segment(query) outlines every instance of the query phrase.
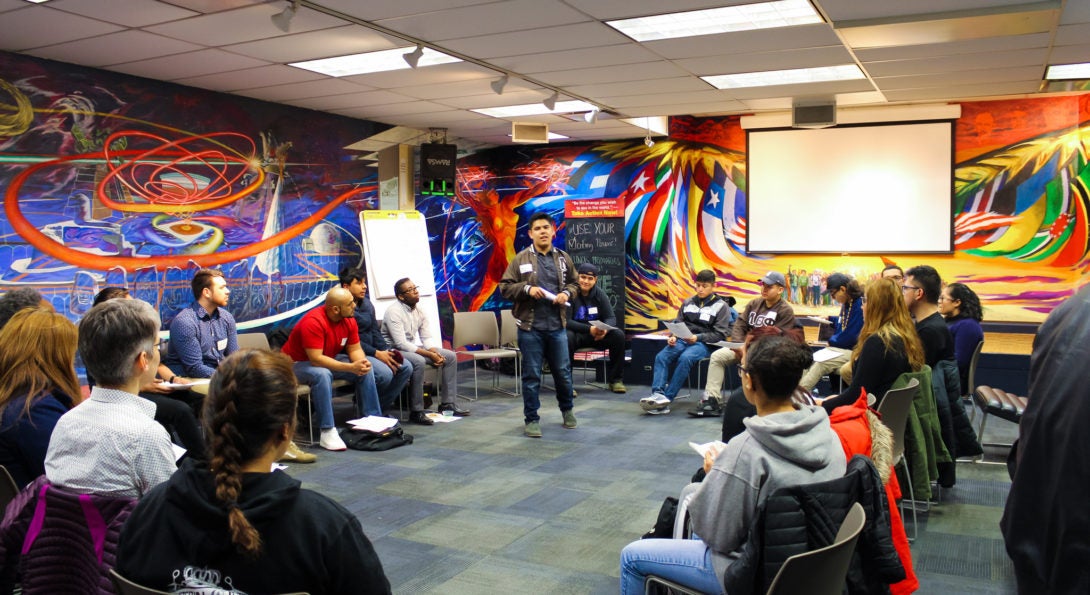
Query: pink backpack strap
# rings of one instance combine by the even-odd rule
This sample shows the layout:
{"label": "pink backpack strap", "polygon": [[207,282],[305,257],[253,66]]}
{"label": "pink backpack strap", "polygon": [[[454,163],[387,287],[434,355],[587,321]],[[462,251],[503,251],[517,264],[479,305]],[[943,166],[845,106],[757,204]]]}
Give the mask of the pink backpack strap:
{"label": "pink backpack strap", "polygon": [[50,483],[44,483],[40,489],[31,523],[24,539],[24,543],[20,554],[25,556],[32,546],[37,537],[40,533],[43,526],[46,510],[46,494],[50,487]]}
{"label": "pink backpack strap", "polygon": [[82,507],[95,551],[97,562],[101,565],[103,554],[105,541],[107,533],[107,527],[101,513],[91,500],[90,495],[84,494],[80,494],[79,500]]}

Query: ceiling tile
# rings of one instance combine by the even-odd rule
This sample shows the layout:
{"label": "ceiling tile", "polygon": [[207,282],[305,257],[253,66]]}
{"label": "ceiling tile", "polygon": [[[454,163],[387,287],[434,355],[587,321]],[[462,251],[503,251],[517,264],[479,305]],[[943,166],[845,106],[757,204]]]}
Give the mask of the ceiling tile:
{"label": "ceiling tile", "polygon": [[540,87],[512,77],[505,86],[502,95],[496,95],[489,84],[500,77],[497,76],[445,83],[439,83],[396,88],[397,92],[414,98],[444,100],[459,98],[474,97],[489,95],[503,98],[509,104],[518,104],[511,98],[527,91],[540,92]]}
{"label": "ceiling tile", "polygon": [[953,73],[932,74],[913,76],[899,76],[879,78],[874,79],[875,84],[886,93],[894,90],[963,85],[986,83],[1001,83],[1034,81],[1039,82],[1043,76],[1044,70],[1039,66],[1026,67],[964,71]]}
{"label": "ceiling tile", "polygon": [[232,92],[247,89],[295,83],[327,78],[323,75],[283,65],[276,64],[246,70],[242,72],[225,72],[180,79],[175,81],[176,83],[225,92]]}
{"label": "ceiling tile", "polygon": [[992,68],[1002,69],[1020,66],[1043,65],[1046,59],[1047,50],[1043,48],[1005,52],[998,52],[967,54],[912,60],[899,60],[865,63],[864,68],[871,77],[880,77],[951,72]]}
{"label": "ceiling tile", "polygon": [[406,101],[402,102],[372,106],[331,110],[331,112],[368,118],[384,116],[390,116],[443,111],[443,106],[428,101]]}
{"label": "ceiling tile", "polygon": [[655,105],[675,105],[687,103],[705,103],[713,101],[723,101],[730,100],[730,96],[716,88],[703,91],[693,91],[681,93],[673,92],[650,93],[607,98],[612,107],[623,110],[633,107]]}
{"label": "ceiling tile", "polygon": [[298,99],[286,101],[288,104],[306,108],[325,111],[366,106],[371,106],[412,101],[409,97],[386,91],[378,90],[376,91],[364,91],[346,94]]}
{"label": "ceiling tile", "polygon": [[32,6],[28,5],[24,8],[6,12],[0,22],[0,49],[14,51],[18,51],[53,45],[120,31],[123,27],[53,9],[46,6]]}
{"label": "ceiling tile", "polygon": [[590,21],[587,16],[555,0],[509,0],[502,2],[454,8],[421,14],[377,21],[378,25],[415,37],[441,42],[445,40],[548,27]]}
{"label": "ceiling tile", "polygon": [[1075,63],[1090,62],[1090,44],[1085,43],[1078,45],[1069,45],[1054,47],[1049,57],[1048,64],[1068,64]]}
{"label": "ceiling tile", "polygon": [[[506,92],[501,96],[494,93],[463,97],[437,98],[433,101],[452,107],[462,109],[476,109],[540,103],[551,94],[546,91],[540,90],[528,90],[510,94]],[[563,101],[568,99],[561,93],[560,100]]]}
{"label": "ceiling tile", "polygon": [[587,13],[600,20],[615,20],[634,17],[655,15],[670,12],[678,12],[752,3],[752,0],[717,1],[713,0],[673,0],[667,6],[660,0],[566,0],[566,3]]}
{"label": "ceiling tile", "polygon": [[236,55],[216,49],[208,49],[199,51],[173,55],[111,66],[109,70],[151,78],[170,81],[220,72],[226,72],[269,65],[268,63],[250,58]]}
{"label": "ceiling tile", "polygon": [[200,13],[155,0],[126,0],[122,2],[115,0],[51,0],[49,7],[71,13],[77,14],[128,27],[141,27],[197,15]]}
{"label": "ceiling tile", "polygon": [[854,51],[858,59],[865,62],[873,61],[939,57],[952,55],[1002,51],[1035,48],[1047,48],[1051,41],[1051,35],[1047,33],[987,38],[944,43],[876,48],[862,48]]}
{"label": "ceiling tile", "polygon": [[565,70],[575,67],[590,68],[613,65],[653,61],[659,57],[638,44],[629,42],[624,44],[536,53],[493,58],[491,62],[498,66],[518,72],[532,75],[538,73]]}
{"label": "ceiling tile", "polygon": [[792,85],[783,85],[725,90],[732,97],[741,101],[749,99],[772,96],[776,97],[781,96],[804,97],[832,96],[839,93],[869,92],[874,91],[874,87],[870,81],[864,80],[851,80],[849,81],[838,81]]}
{"label": "ceiling tile", "polygon": [[589,85],[570,87],[572,92],[586,96],[593,96],[606,98],[611,97],[643,94],[662,89],[669,89],[680,92],[689,91],[703,91],[713,89],[709,84],[696,77],[679,77],[674,78],[644,81],[636,81],[602,84]]}
{"label": "ceiling tile", "polygon": [[857,0],[815,0],[833,21],[868,19],[906,20],[906,17],[916,17],[950,12],[955,9],[959,12],[967,12],[987,8],[1016,6],[1026,4],[1026,0],[957,0],[955,4],[948,0],[914,0],[910,2],[861,2]]}
{"label": "ceiling tile", "polygon": [[644,63],[607,66],[603,67],[576,69],[565,71],[542,73],[534,77],[552,85],[563,86],[570,86],[584,84],[605,83],[638,80],[657,79],[686,76],[690,74],[671,62],[662,61]]}
{"label": "ceiling tile", "polygon": [[804,50],[792,50],[777,52],[767,52],[730,56],[723,55],[677,60],[678,65],[699,76],[803,68],[830,66],[856,63],[850,54],[842,45]]}
{"label": "ceiling tile", "polygon": [[840,41],[831,27],[825,23],[782,28],[727,33],[653,41],[640,44],[649,50],[667,58],[674,59],[778,50],[797,49],[841,45]]}
{"label": "ceiling tile", "polygon": [[417,68],[357,75],[343,78],[350,81],[358,82],[372,87],[390,89],[417,86],[429,84],[439,84],[493,77],[498,76],[496,72],[470,63],[461,62]]}
{"label": "ceiling tile", "polygon": [[224,49],[236,53],[270,61],[286,63],[295,62],[404,47],[409,44],[399,39],[382,34],[358,25],[344,26],[225,46]]}
{"label": "ceiling tile", "polygon": [[548,52],[581,47],[592,47],[614,45],[629,39],[613,29],[599,23],[594,22],[537,29],[473,37],[446,41],[442,45],[458,52],[485,59],[539,52]]}
{"label": "ceiling tile", "polygon": [[[212,46],[240,43],[260,39],[289,36],[273,24],[270,17],[280,12],[287,3],[264,4],[190,18],[145,28],[147,31],[176,39]],[[346,25],[346,21],[305,8],[301,8],[291,21],[291,34]]]}
{"label": "ceiling tile", "polygon": [[953,101],[960,99],[978,99],[986,97],[999,97],[1005,95],[1012,95],[1034,93],[1038,90],[1039,83],[1023,82],[1025,83],[987,84],[960,86],[950,86],[920,89],[897,90],[886,93],[887,99],[891,101],[921,101],[930,100]]}
{"label": "ceiling tile", "polygon": [[1058,28],[1055,40],[1055,45],[1071,45],[1085,43],[1090,35],[1090,23],[1083,23],[1074,25],[1062,25]]}
{"label": "ceiling tile", "polygon": [[252,88],[236,92],[237,94],[269,101],[283,101],[343,94],[374,90],[369,87],[344,80],[344,79],[326,78],[317,80],[260,88]]}
{"label": "ceiling tile", "polygon": [[[131,29],[85,39],[34,49],[26,53],[44,58],[96,67],[102,67],[122,61],[128,62],[153,58],[178,53],[191,52],[202,48],[190,43],[164,38],[139,30]],[[118,47],[124,48],[124,54],[118,54]]]}
{"label": "ceiling tile", "polygon": [[422,14],[464,6],[495,3],[497,0],[368,0],[364,2],[357,0],[322,0],[323,5],[348,15],[362,19],[372,21]]}

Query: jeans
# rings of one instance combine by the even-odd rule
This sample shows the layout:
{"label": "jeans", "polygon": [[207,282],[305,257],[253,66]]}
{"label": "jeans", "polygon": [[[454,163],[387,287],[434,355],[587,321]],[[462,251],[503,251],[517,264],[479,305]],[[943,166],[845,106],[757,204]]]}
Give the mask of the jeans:
{"label": "jeans", "polygon": [[[411,386],[410,411],[417,412],[424,410],[423,388],[424,382],[423,378],[426,367],[431,364],[431,360],[414,352],[401,351],[406,363],[412,366]],[[454,404],[457,382],[456,374],[457,370],[457,357],[454,352],[440,347],[437,352],[444,358],[444,363],[440,371],[441,379],[439,383],[440,402],[444,404]]]}
{"label": "jeans", "polygon": [[672,581],[701,592],[718,594],[723,593],[723,588],[713,567],[711,549],[700,539],[643,539],[631,543],[622,550],[620,560],[621,574],[620,595],[638,595],[644,593],[644,583],[647,575],[653,575]]}
{"label": "jeans", "polygon": [[519,328],[518,333],[518,344],[522,354],[522,381],[524,408],[524,418],[526,423],[539,421],[538,411],[540,407],[539,396],[543,359],[548,362],[554,382],[559,409],[563,412],[573,409],[571,370],[568,351],[566,330],[562,329],[547,331],[532,330],[526,331]]}
{"label": "jeans", "polygon": [[[668,345],[656,355],[653,369],[652,394],[662,394],[671,401],[675,398],[686,381],[692,366],[709,355],[710,351],[707,345],[698,341],[692,345],[679,339],[673,346]],[[670,368],[676,364],[671,375]]]}
{"label": "jeans", "polygon": [[616,330],[610,330],[601,340],[596,340],[588,333],[576,333],[570,330],[566,331],[570,364],[574,364],[574,354],[577,349],[588,347],[597,350],[608,350],[609,358],[606,379],[607,383],[619,382],[623,380],[623,376],[625,360],[625,337],[623,332]]}
{"label": "jeans", "polygon": [[140,396],[154,403],[156,407],[154,419],[169,431],[174,431],[189,457],[205,461],[207,460],[204,437],[199,428],[199,424],[191,406],[186,401],[185,391],[179,391],[179,396],[148,392],[140,392]]}
{"label": "jeans", "polygon": [[396,371],[392,370],[388,365],[377,358],[372,356],[367,356],[372,365],[372,372],[382,410],[389,410],[411,378],[413,369],[412,365],[407,362],[400,365]]}
{"label": "jeans", "polygon": [[[381,415],[382,411],[375,383],[375,376],[373,372],[360,376],[350,372],[335,372],[323,367],[315,366],[308,361],[294,362],[293,369],[298,382],[309,386],[311,391],[311,399],[318,416],[320,430],[335,428],[332,404],[332,383],[334,379],[347,381],[354,386],[356,408],[359,415]],[[345,354],[337,354],[336,359],[343,362],[350,361]]]}

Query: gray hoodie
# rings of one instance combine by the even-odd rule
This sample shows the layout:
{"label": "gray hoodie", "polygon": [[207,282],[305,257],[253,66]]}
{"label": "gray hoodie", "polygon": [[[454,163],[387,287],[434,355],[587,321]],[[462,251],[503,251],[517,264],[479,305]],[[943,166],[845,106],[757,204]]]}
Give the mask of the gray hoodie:
{"label": "gray hoodie", "polygon": [[728,555],[742,546],[761,503],[777,488],[836,479],[844,475],[846,468],[846,458],[839,439],[831,427],[827,413],[821,407],[801,406],[799,410],[745,419],[746,431],[731,439],[719,456],[690,504],[693,531],[715,552]]}

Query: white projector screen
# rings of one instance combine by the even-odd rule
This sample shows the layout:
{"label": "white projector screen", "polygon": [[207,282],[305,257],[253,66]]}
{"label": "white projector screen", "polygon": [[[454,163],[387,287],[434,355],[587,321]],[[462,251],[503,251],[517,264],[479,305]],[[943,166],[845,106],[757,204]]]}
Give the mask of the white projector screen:
{"label": "white projector screen", "polygon": [[753,253],[873,253],[952,252],[953,121],[837,127],[821,129],[753,130],[748,132],[747,199],[747,251]]}

